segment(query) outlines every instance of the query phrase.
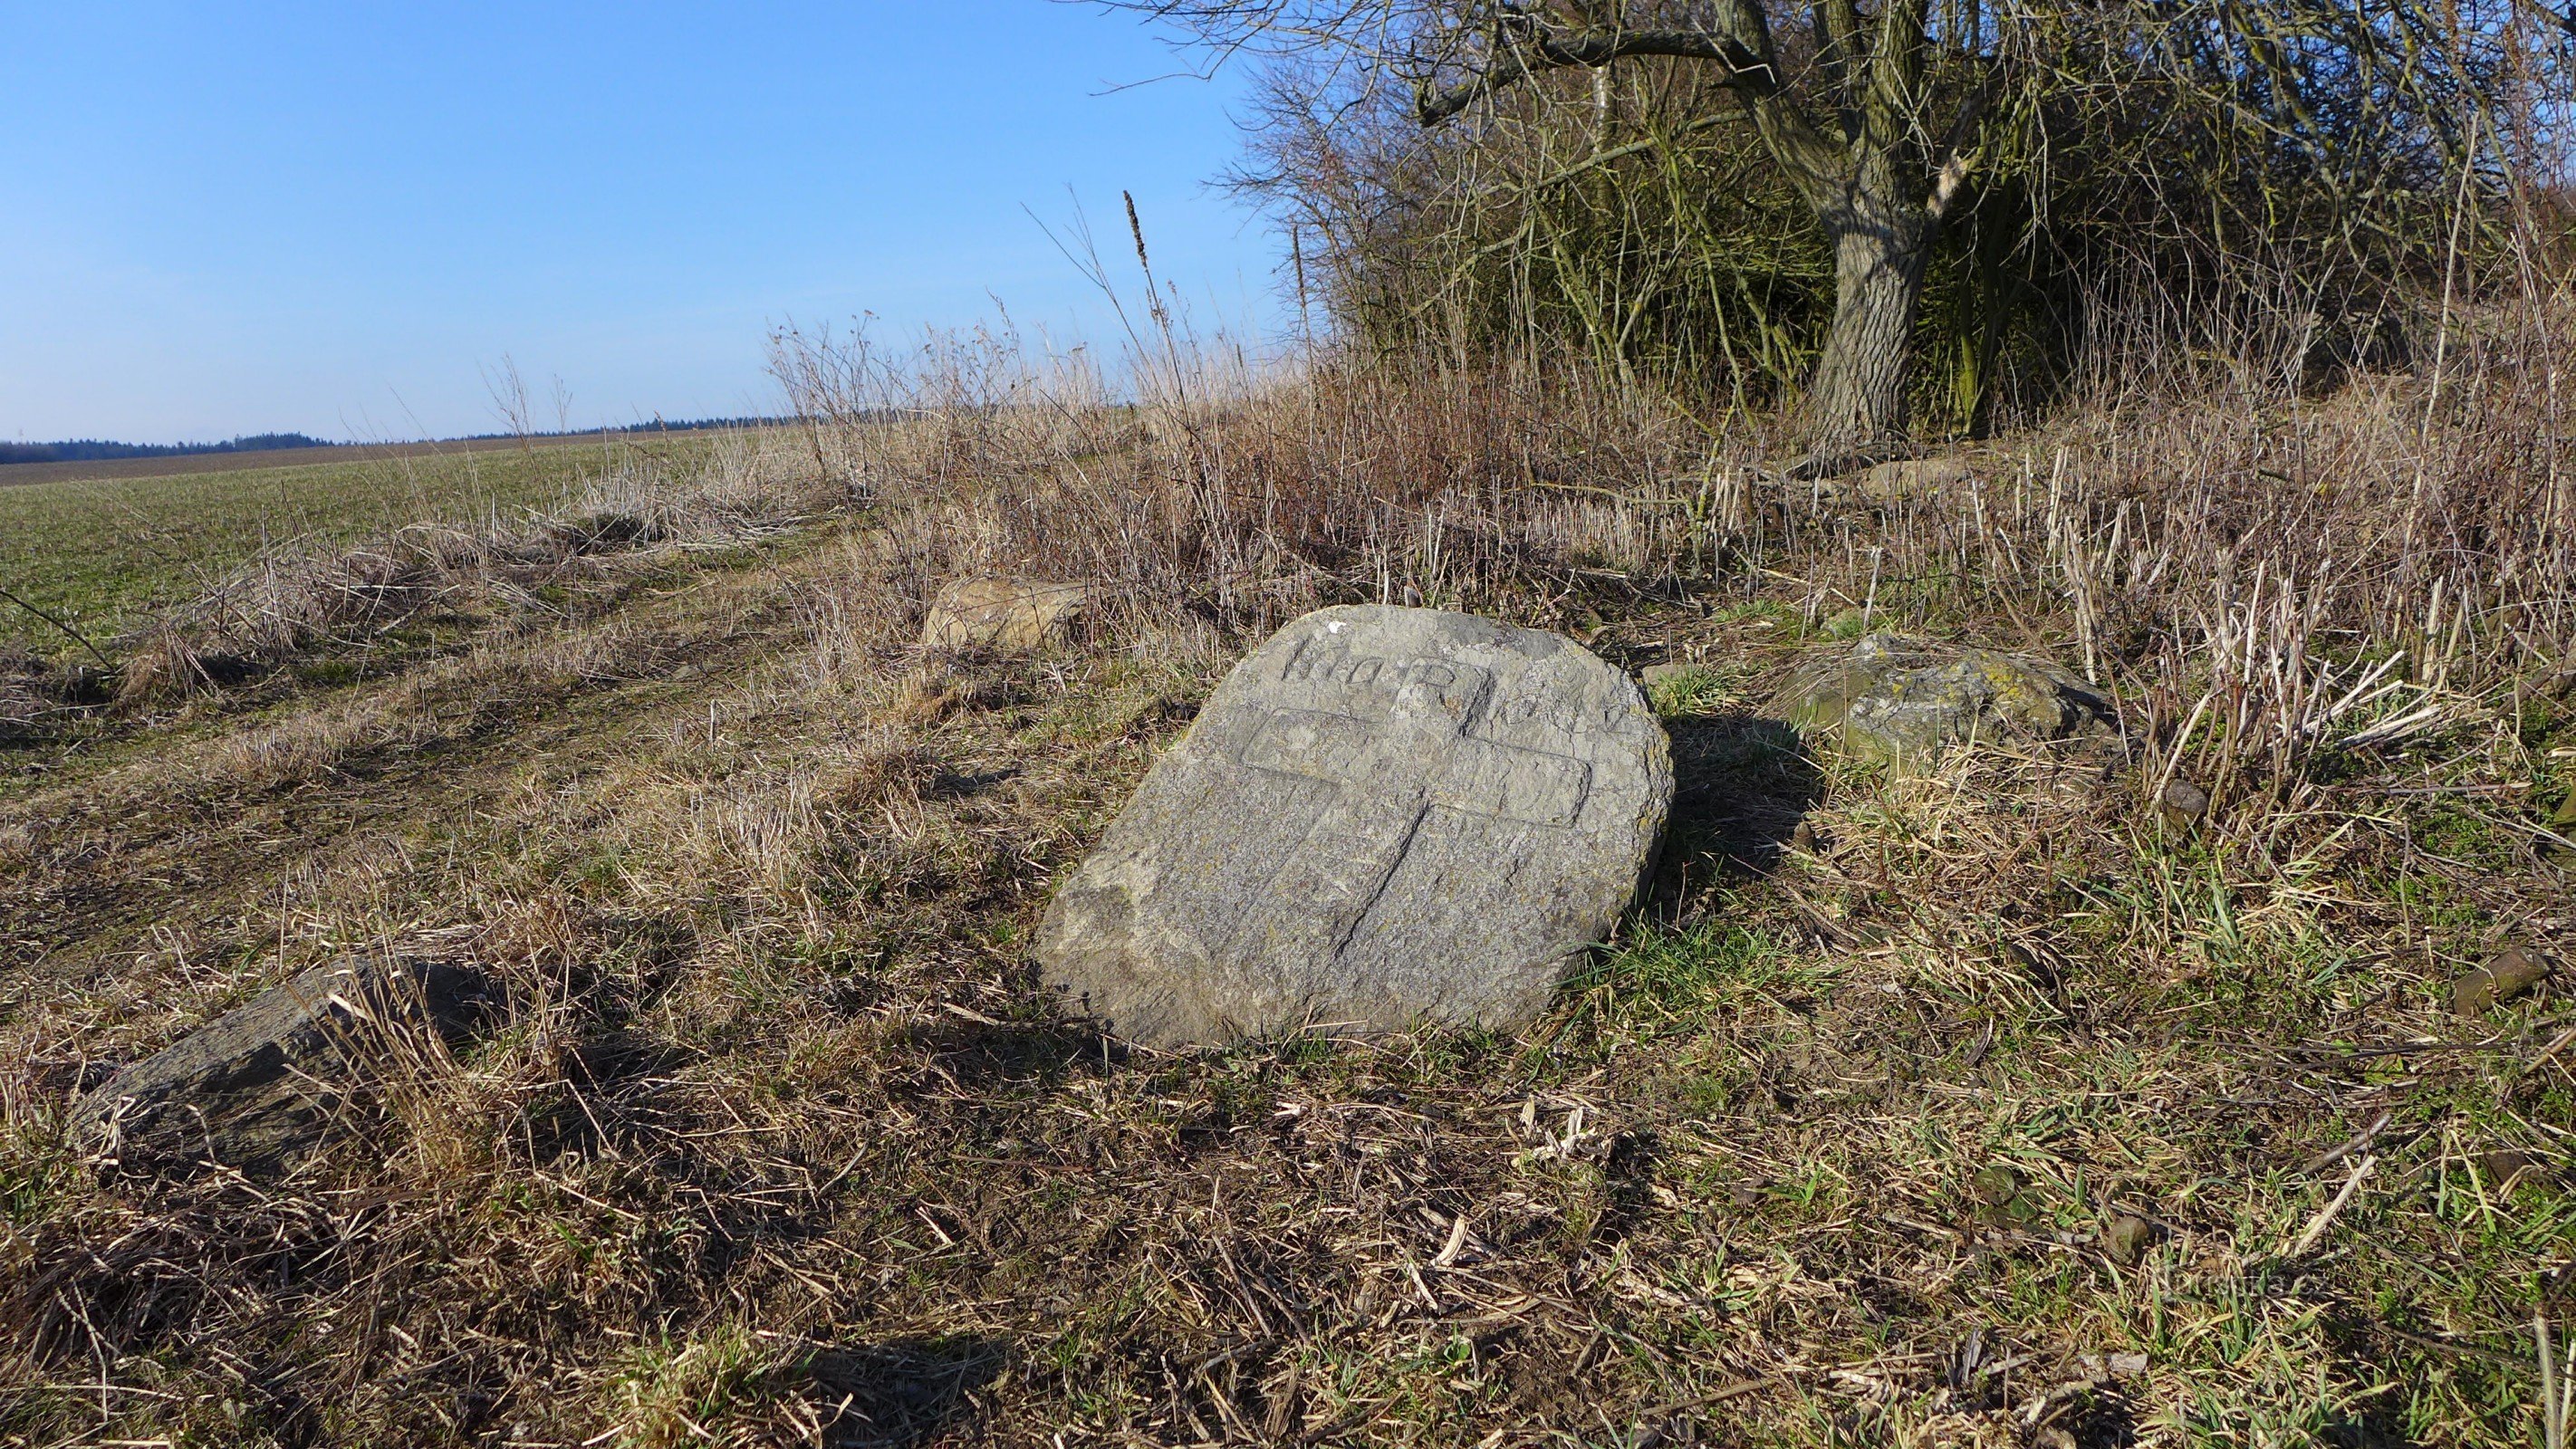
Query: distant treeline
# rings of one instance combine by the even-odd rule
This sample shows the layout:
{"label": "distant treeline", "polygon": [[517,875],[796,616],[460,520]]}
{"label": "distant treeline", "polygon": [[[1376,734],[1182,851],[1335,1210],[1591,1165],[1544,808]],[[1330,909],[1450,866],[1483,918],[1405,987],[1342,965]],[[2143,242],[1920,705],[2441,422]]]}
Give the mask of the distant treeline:
{"label": "distant treeline", "polygon": [[505,432],[468,435],[451,441],[483,441],[520,438],[543,439],[662,432],[687,432],[716,429],[782,426],[795,420],[788,418],[744,416],[678,420],[657,419],[624,425],[569,431],[532,431],[524,434]]}
{"label": "distant treeline", "polygon": [[40,443],[0,443],[0,464],[60,462],[82,462],[206,454],[267,451],[332,446],[325,441],[293,432],[244,435],[225,442],[162,445],[136,444],[87,439]]}
{"label": "distant treeline", "polygon": [[[154,445],[87,439],[40,443],[0,442],[0,464],[89,462],[125,459],[254,452],[344,446],[296,432],[243,435],[225,442]],[[788,420],[759,417],[729,417],[688,420],[655,420],[598,429],[555,432],[477,434],[445,441],[484,441],[521,437],[550,439],[587,436],[694,431],[722,428],[775,426]]]}

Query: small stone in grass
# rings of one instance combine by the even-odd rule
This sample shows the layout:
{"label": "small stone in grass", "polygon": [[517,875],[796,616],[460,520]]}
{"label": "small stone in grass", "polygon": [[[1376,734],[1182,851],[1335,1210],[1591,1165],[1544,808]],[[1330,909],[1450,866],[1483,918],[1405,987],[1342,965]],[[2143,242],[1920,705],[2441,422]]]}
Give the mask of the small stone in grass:
{"label": "small stone in grass", "polygon": [[1846,498],[1881,509],[1904,503],[1960,498],[1972,494],[1976,479],[1974,469],[1966,461],[1950,456],[1883,462],[1865,470],[1843,485]]}
{"label": "small stone in grass", "polygon": [[312,1147],[355,1087],[380,1078],[432,1033],[453,1045],[492,1019],[499,1002],[479,972],[444,961],[350,958],[309,969],[125,1069],[74,1103],[74,1124],[101,1135],[121,1161],[208,1155],[234,1166],[276,1167]]}
{"label": "small stone in grass", "polygon": [[2473,1017],[2536,986],[2549,974],[2550,966],[2546,958],[2527,946],[2517,944],[2504,949],[2485,965],[2458,977],[2453,986],[2453,1009],[2459,1017]]}
{"label": "small stone in grass", "polygon": [[941,589],[927,611],[921,639],[925,646],[954,650],[984,647],[1012,653],[1031,653],[1063,638],[1093,601],[1088,586],[1004,577],[971,577],[952,581]]}
{"label": "small stone in grass", "polygon": [[2536,1154],[2514,1149],[2498,1149],[2481,1153],[2478,1159],[2479,1171],[2489,1189],[2498,1192],[2507,1191],[2525,1181],[2541,1181],[2550,1176],[2548,1163]]}
{"label": "small stone in grass", "polygon": [[2155,1230],[2143,1219],[2131,1214],[2120,1214],[2112,1219],[2104,1231],[2102,1240],[2104,1248],[2115,1261],[2123,1265],[2134,1265],[2143,1257],[2154,1240]]}
{"label": "small stone in grass", "polygon": [[2007,1165],[1995,1164],[1982,1169],[1972,1177],[1970,1185],[1972,1193],[1979,1201],[1991,1206],[2000,1206],[2012,1199],[2020,1192],[2022,1184],[2019,1174]]}
{"label": "small stone in grass", "polygon": [[2168,782],[2160,792],[2156,805],[2158,814],[2170,827],[2181,830],[2197,825],[2206,817],[2211,801],[2206,791],[2189,780],[2177,778]]}
{"label": "small stone in grass", "polygon": [[1647,666],[1640,672],[1640,679],[1651,697],[1661,692],[1679,692],[1697,681],[1706,672],[1697,665],[1686,661],[1666,661]]}

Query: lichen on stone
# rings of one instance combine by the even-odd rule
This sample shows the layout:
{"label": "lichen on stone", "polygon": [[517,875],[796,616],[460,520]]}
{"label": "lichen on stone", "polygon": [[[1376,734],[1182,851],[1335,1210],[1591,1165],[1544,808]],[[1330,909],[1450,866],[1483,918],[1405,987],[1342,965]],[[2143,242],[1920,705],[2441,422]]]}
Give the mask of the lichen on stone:
{"label": "lichen on stone", "polygon": [[2048,661],[1882,632],[1820,651],[1799,665],[1775,698],[1775,711],[1812,739],[1854,758],[1903,765],[1927,764],[1954,746],[1979,738],[2061,739],[2109,724],[2114,716],[2110,700],[2082,678]]}

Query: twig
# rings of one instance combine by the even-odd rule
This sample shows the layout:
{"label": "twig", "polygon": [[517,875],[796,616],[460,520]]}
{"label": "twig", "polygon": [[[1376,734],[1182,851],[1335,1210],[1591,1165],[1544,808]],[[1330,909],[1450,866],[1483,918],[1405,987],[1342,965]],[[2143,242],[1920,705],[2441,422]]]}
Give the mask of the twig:
{"label": "twig", "polygon": [[2344,1142],[2305,1163],[2300,1170],[2303,1175],[2316,1173],[2349,1155],[2366,1147],[2393,1121],[2393,1113],[2385,1111],[2360,1132]]}
{"label": "twig", "polygon": [[2576,851],[2576,840],[2542,826],[2532,824],[2507,815],[2493,815],[2463,805],[2463,810],[2486,823],[2501,825],[2532,836],[2565,849]]}
{"label": "twig", "polygon": [[2520,1069],[2519,1075],[2526,1075],[2537,1070],[2560,1050],[2576,1039],[2576,1026],[2571,1026],[2553,1038],[2530,1064]]}
{"label": "twig", "polygon": [[2376,1156],[2365,1155],[2356,1163],[2352,1172],[2334,1198],[2312,1218],[2287,1255],[2291,1259],[2303,1257],[2313,1248],[2337,1216],[2349,1202],[2362,1181],[2375,1166]]}
{"label": "twig", "polygon": [[1786,1382],[1784,1377],[1775,1376],[1737,1381],[1693,1398],[1673,1401],[1648,1411],[1646,1418],[1672,1415],[1708,1407],[1737,1398],[1764,1388],[1782,1385]]}
{"label": "twig", "polygon": [[15,604],[40,618],[65,634],[81,646],[104,668],[113,670],[115,666],[89,639],[60,618],[1,587],[0,598]]}
{"label": "twig", "polygon": [[2523,1361],[2518,1354],[2507,1353],[2475,1342],[2454,1338],[2437,1337],[2403,1330],[2385,1322],[2377,1322],[2372,1325],[2376,1331],[2402,1341],[2455,1354],[2472,1356],[2503,1364],[2518,1365]]}
{"label": "twig", "polygon": [[2422,1041],[2389,1045],[2368,1045],[2326,1042],[2296,1044],[2280,1049],[2284,1054],[2333,1060],[2409,1056],[2450,1052],[2494,1052],[2508,1049],[2508,1045],[2499,1039],[2479,1042],[2456,1042]]}
{"label": "twig", "polygon": [[2564,1449],[2567,1403],[2559,1392],[2557,1367],[2552,1347],[2546,1309],[2535,1309],[2533,1326],[2539,1366],[2545,1449]]}
{"label": "twig", "polygon": [[1456,1216],[1444,1247],[1432,1261],[1431,1266],[1436,1269],[1447,1269],[1454,1264],[1467,1241],[1469,1226],[1466,1214],[1461,1213]]}

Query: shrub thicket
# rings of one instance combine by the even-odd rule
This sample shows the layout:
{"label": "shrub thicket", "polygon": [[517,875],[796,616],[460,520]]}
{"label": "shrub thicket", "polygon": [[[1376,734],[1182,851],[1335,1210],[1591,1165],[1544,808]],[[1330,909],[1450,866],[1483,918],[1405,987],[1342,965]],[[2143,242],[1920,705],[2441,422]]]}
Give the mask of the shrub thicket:
{"label": "shrub thicket", "polygon": [[[2324,0],[2069,3],[1992,9],[1970,1],[1930,7],[1919,117],[1969,119],[1927,151],[1957,157],[1966,181],[1942,220],[1916,331],[1915,418],[1931,431],[1975,430],[2042,405],[2091,371],[2123,371],[2149,354],[2218,353],[2292,388],[2352,366],[2404,362],[2458,248],[2496,245],[2504,228],[2454,225],[2465,199],[2489,217],[2516,203],[2522,178],[2550,171],[2551,111],[2534,102],[2563,76],[2559,35],[2504,5],[2358,7]],[[1809,207],[1734,100],[1723,64],[1655,56],[1552,70],[1495,92],[1446,127],[1418,122],[1418,88],[1507,52],[1507,40],[1458,38],[1497,21],[1484,4],[1399,2],[1372,6],[1156,5],[1201,38],[1270,47],[1251,161],[1236,178],[1293,229],[1298,299],[1366,355],[1583,365],[1706,410],[1792,400],[1834,308],[1834,259]],[[1789,93],[1832,128],[1827,65],[1787,9],[1773,18]],[[1691,27],[1704,6],[1650,3],[1518,8],[1566,25]],[[1331,11],[1345,23],[1322,45],[1306,8]]]}

